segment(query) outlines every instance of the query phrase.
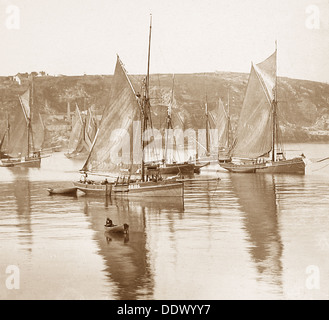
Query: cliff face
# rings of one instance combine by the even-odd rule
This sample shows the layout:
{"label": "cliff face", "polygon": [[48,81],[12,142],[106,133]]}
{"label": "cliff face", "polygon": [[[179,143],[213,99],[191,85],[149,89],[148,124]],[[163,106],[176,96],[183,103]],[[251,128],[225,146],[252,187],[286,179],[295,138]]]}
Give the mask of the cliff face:
{"label": "cliff face", "polygon": [[[172,99],[172,89],[174,89],[173,112],[173,118],[174,126],[181,126],[184,122],[183,129],[192,128],[196,129],[205,128],[204,104],[207,99],[209,110],[215,109],[220,98],[226,106],[229,98],[229,107],[233,129],[237,124],[248,80],[248,74],[223,72],[201,74],[181,74],[175,75],[174,82],[171,74],[152,74],[150,80],[151,101],[153,112],[153,123],[156,128],[165,128],[166,110]],[[329,84],[286,78],[278,78],[279,120],[285,142],[329,141]],[[101,115],[109,100],[112,76],[86,76],[64,76],[54,77],[48,76],[36,77],[34,81],[34,111],[40,112],[47,120],[45,125],[52,125],[53,131],[55,122],[51,115],[66,114],[68,103],[72,112],[77,103],[82,111],[93,105],[98,115]],[[8,77],[1,77],[0,82],[0,133],[3,132],[7,111],[11,116],[19,103],[18,96],[28,89],[28,79],[22,81],[21,85]],[[132,76],[134,82],[139,83],[142,76]],[[63,127],[61,127],[61,135],[63,135]]]}

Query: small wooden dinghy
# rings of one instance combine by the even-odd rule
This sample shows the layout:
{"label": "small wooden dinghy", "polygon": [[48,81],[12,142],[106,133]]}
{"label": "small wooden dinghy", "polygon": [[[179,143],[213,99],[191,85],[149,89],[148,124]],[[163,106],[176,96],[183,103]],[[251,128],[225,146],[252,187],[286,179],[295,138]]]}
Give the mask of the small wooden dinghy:
{"label": "small wooden dinghy", "polygon": [[60,195],[76,195],[77,193],[77,188],[75,187],[69,187],[65,188],[47,188],[48,193],[51,195],[57,194]]}
{"label": "small wooden dinghy", "polygon": [[105,231],[109,232],[118,233],[122,233],[127,234],[129,231],[129,225],[125,223],[121,225],[116,225],[108,226],[104,225],[104,227]]}

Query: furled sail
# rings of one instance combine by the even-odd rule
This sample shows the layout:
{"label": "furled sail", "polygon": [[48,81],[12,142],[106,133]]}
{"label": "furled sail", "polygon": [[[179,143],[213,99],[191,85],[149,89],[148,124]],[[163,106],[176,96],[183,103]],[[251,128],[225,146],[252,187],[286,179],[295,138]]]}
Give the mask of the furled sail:
{"label": "furled sail", "polygon": [[136,123],[134,126],[134,121],[138,121],[140,117],[140,106],[137,100],[135,91],[125,71],[121,61],[118,56],[112,83],[110,100],[108,106],[105,108],[97,135],[95,139],[93,147],[82,170],[92,172],[115,172],[122,168],[131,168],[132,164],[141,163],[141,159],[133,159],[133,151],[136,147],[133,142],[137,139],[133,137],[134,127],[136,132]]}
{"label": "furled sail", "polygon": [[272,150],[273,136],[272,132],[273,128],[273,104],[276,81],[276,52],[260,64],[252,65],[245,97],[243,104],[237,129],[236,139],[232,154],[233,157],[246,158],[254,159],[268,154]]}

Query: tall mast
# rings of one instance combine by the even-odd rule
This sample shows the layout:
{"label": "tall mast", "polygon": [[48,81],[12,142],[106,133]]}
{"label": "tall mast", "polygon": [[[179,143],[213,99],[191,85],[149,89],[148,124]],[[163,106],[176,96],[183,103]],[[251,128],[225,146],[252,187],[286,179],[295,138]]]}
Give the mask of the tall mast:
{"label": "tall mast", "polygon": [[207,92],[206,94],[205,110],[206,120],[206,150],[208,155],[210,151],[209,144],[209,115],[208,111],[207,96]]}
{"label": "tall mast", "polygon": [[204,83],[205,101],[205,108],[206,126],[206,150],[208,156],[209,154],[209,121],[209,115],[208,111],[207,96],[206,79],[206,74],[204,74]]}
{"label": "tall mast", "polygon": [[167,111],[167,128],[166,137],[165,154],[164,159],[167,160],[167,151],[168,153],[167,147],[169,136],[169,129],[173,129],[172,122],[172,108],[174,96],[174,84],[175,76],[173,73],[172,80],[173,80],[172,87],[171,101],[168,106]]}
{"label": "tall mast", "polygon": [[231,146],[230,145],[230,92],[228,87],[228,101],[227,106],[228,104],[227,113],[227,147]]}
{"label": "tall mast", "polygon": [[152,22],[152,15],[150,15],[150,23],[149,38],[148,57],[147,72],[145,84],[145,88],[144,89],[145,91],[143,99],[142,114],[142,132],[141,137],[142,141],[142,159],[141,172],[141,176],[143,183],[145,180],[145,151],[144,153],[145,147],[145,142],[143,138],[143,135],[147,128],[148,109],[149,99],[149,81],[150,59],[151,40]]}
{"label": "tall mast", "polygon": [[32,141],[31,124],[31,119],[32,113],[31,115],[33,104],[34,104],[33,97],[33,77],[32,72],[30,77],[29,92],[29,103],[30,113],[28,118],[27,119],[27,154],[29,157],[30,153],[30,138]]}
{"label": "tall mast", "polygon": [[152,13],[150,16],[150,25],[149,36],[149,40],[148,57],[147,73],[146,84],[147,89],[146,87],[147,98],[149,98],[149,79],[150,63],[150,57],[151,43],[151,39],[152,23]]}
{"label": "tall mast", "polygon": [[277,102],[278,104],[277,97],[277,82],[278,84],[277,75],[277,40],[275,43],[275,52],[276,64],[275,80],[274,97],[272,104],[273,114],[272,134],[272,160],[273,162],[276,161],[276,155],[277,135]]}

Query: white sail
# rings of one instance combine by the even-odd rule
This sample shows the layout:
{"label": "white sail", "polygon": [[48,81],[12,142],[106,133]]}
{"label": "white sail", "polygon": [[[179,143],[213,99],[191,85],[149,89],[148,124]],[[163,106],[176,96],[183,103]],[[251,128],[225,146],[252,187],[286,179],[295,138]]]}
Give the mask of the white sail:
{"label": "white sail", "polygon": [[232,157],[249,158],[254,159],[268,154],[272,150],[273,142],[273,105],[276,80],[276,52],[260,64],[252,65],[245,97],[243,104],[237,129],[236,139],[233,150]]}
{"label": "white sail", "polygon": [[118,56],[112,84],[110,100],[108,105],[104,110],[98,133],[92,149],[86,162],[82,170],[92,172],[115,172],[122,168],[129,168],[136,163],[136,159],[133,159],[133,152],[134,148],[133,141],[133,127],[134,121],[139,120],[141,110],[136,95],[135,91],[123,67],[122,63]]}

